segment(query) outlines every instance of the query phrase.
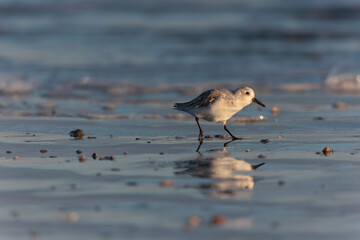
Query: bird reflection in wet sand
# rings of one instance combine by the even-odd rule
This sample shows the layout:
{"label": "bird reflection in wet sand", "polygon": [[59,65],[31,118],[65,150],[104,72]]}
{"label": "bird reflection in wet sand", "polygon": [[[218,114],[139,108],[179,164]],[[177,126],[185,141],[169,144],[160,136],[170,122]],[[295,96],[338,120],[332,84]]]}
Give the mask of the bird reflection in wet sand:
{"label": "bird reflection in wet sand", "polygon": [[[255,182],[253,177],[245,174],[236,173],[235,171],[253,171],[266,163],[261,163],[256,165],[252,165],[246,161],[237,159],[229,156],[225,146],[221,149],[217,149],[211,150],[205,155],[199,152],[199,156],[195,160],[181,161],[176,162],[176,168],[181,169],[174,174],[188,174],[196,177],[214,179],[220,181],[212,181],[208,183],[197,185],[195,187],[206,190],[212,196],[221,198],[236,195],[237,190],[246,189],[253,190]],[[192,185],[187,187],[193,187]]]}
{"label": "bird reflection in wet sand", "polygon": [[[228,145],[229,144],[232,142],[237,141],[235,140],[231,140],[226,142],[225,142],[223,146],[223,149],[221,149],[223,151],[224,149],[227,153],[226,148]],[[204,142],[199,140],[199,142],[198,146],[196,150],[196,152],[200,153],[200,149],[203,143]],[[220,149],[213,149],[213,150],[210,151],[215,151]]]}

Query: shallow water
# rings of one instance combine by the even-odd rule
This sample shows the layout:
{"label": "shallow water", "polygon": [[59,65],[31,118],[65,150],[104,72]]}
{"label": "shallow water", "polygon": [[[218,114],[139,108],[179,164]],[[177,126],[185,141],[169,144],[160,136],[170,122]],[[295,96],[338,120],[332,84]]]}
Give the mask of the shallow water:
{"label": "shallow water", "polygon": [[[359,190],[359,143],[360,97],[356,92],[323,84],[335,66],[359,63],[359,5],[357,1],[262,1],[167,1],[159,0],[130,2],[102,1],[0,0],[0,124],[2,128],[0,138],[0,239],[228,239],[356,239],[360,237]],[[227,143],[230,139],[207,139],[199,148],[197,126],[192,118],[171,109],[174,102],[188,101],[205,89],[220,87],[236,88],[244,83],[253,86],[259,99],[268,106],[265,110],[252,105],[240,112],[228,125],[229,129],[244,140]],[[200,121],[206,135],[225,134],[221,125]],[[72,139],[67,133],[79,127],[87,134],[82,141]],[[191,229],[185,225],[190,216],[199,216],[202,222]],[[228,219],[221,225],[211,225],[211,219],[219,213]],[[113,156],[115,160],[93,160],[91,156],[95,151],[100,157]],[[326,156],[320,152],[326,145],[335,151]],[[87,157],[86,162],[79,162],[77,150]],[[174,181],[169,187],[160,186],[163,180]],[[270,111],[276,105],[281,111],[275,115]],[[264,139],[270,139],[269,144],[260,143]]]}

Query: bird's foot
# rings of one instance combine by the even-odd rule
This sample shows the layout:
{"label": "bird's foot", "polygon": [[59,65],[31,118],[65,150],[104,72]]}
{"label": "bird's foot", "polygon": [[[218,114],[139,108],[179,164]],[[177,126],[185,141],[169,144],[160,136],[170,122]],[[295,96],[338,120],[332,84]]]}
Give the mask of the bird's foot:
{"label": "bird's foot", "polygon": [[234,136],[232,136],[232,141],[239,140],[243,140],[243,138],[239,138]]}
{"label": "bird's foot", "polygon": [[200,153],[200,149],[203,143],[203,141],[201,140],[199,140],[199,144],[196,150],[196,152]]}

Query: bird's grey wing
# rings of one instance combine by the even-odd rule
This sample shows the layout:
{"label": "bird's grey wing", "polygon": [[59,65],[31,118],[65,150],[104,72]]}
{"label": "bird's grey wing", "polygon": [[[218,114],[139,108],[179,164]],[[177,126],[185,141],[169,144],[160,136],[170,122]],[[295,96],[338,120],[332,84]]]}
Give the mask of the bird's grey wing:
{"label": "bird's grey wing", "polygon": [[175,103],[174,107],[178,109],[185,108],[198,108],[207,106],[213,102],[221,95],[221,91],[213,89],[212,89],[204,92],[198,96],[194,99],[188,102],[182,103]]}

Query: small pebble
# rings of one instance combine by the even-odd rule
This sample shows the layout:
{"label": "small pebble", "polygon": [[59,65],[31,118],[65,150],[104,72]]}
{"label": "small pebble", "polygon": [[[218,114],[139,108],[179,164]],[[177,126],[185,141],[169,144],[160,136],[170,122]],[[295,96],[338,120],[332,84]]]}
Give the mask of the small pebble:
{"label": "small pebble", "polygon": [[45,153],[48,151],[45,149],[41,149],[40,152],[44,154]]}
{"label": "small pebble", "polygon": [[210,135],[207,135],[203,138],[210,140],[212,140],[214,137]]}
{"label": "small pebble", "polygon": [[178,136],[176,136],[175,139],[180,140],[184,139],[184,137]]}
{"label": "small pebble", "polygon": [[85,134],[83,130],[79,129],[75,129],[77,130],[74,130],[70,132],[70,136],[75,138],[76,139],[82,139]]}
{"label": "small pebble", "polygon": [[86,138],[91,139],[95,139],[97,138],[93,136],[89,136]]}
{"label": "small pebble", "polygon": [[356,153],[355,152],[351,152],[351,155],[355,155]]}
{"label": "small pebble", "polygon": [[271,110],[273,115],[276,116],[278,112],[279,114],[280,110],[278,107],[275,106],[271,108],[273,109]]}
{"label": "small pebble", "polygon": [[164,187],[169,187],[174,185],[176,183],[174,181],[170,180],[164,180],[160,182],[159,185],[159,186]]}
{"label": "small pebble", "polygon": [[283,137],[284,136],[280,135],[279,134],[278,139],[282,139]]}
{"label": "small pebble", "polygon": [[18,160],[19,158],[19,156],[14,156],[13,158],[14,160]]}
{"label": "small pebble", "polygon": [[332,151],[331,150],[330,147],[326,146],[322,151],[323,153],[328,152]]}
{"label": "small pebble", "polygon": [[113,111],[117,108],[116,107],[115,105],[106,105],[101,108],[105,111]]}
{"label": "small pebble", "polygon": [[331,152],[335,152],[329,148],[331,147],[326,146],[322,151],[322,152],[325,156],[329,156]]}
{"label": "small pebble", "polygon": [[152,141],[147,141],[148,144],[152,143],[150,142]]}
{"label": "small pebble", "polygon": [[48,157],[50,158],[57,158],[57,156],[52,155],[50,156]]}
{"label": "small pebble", "polygon": [[318,120],[323,121],[325,119],[322,117],[315,117],[314,120]]}
{"label": "small pebble", "polygon": [[213,136],[216,138],[222,139],[226,139],[227,135],[226,137],[226,134],[220,134]]}
{"label": "small pebble", "polygon": [[316,154],[320,155],[322,153],[320,152],[316,152]]}
{"label": "small pebble", "polygon": [[98,177],[103,175],[99,172],[97,172],[96,175]]}
{"label": "small pebble", "polygon": [[124,152],[124,155],[128,155],[128,152]]}
{"label": "small pebble", "polygon": [[158,154],[163,155],[164,155],[164,152],[161,152]]}
{"label": "small pebble", "polygon": [[271,141],[268,139],[262,139],[260,142],[264,144],[269,143]]}
{"label": "small pebble", "polygon": [[262,154],[258,155],[258,158],[266,158],[266,156]]}
{"label": "small pebble", "polygon": [[133,181],[125,183],[129,186],[136,186],[139,184],[136,182]]}
{"label": "small pebble", "polygon": [[135,138],[135,140],[140,140],[140,138]]}
{"label": "small pebble", "polygon": [[201,219],[199,216],[192,216],[188,218],[185,224],[185,227],[189,229],[191,229],[195,228],[200,225],[202,220]]}
{"label": "small pebble", "polygon": [[278,185],[281,186],[283,186],[285,183],[285,181],[281,180],[279,182],[278,180]]}
{"label": "small pebble", "polygon": [[102,160],[100,161],[105,160],[109,160],[114,161],[115,159],[116,158],[112,155],[110,156],[103,156],[99,157],[99,160]]}
{"label": "small pebble", "polygon": [[82,150],[76,150],[77,155],[78,154],[81,154],[82,152]]}
{"label": "small pebble", "polygon": [[250,152],[250,149],[245,149],[245,152]]}
{"label": "small pebble", "polygon": [[11,151],[6,151],[7,154],[11,154],[13,152]]}
{"label": "small pebble", "polygon": [[92,157],[95,161],[98,157],[98,154],[97,153],[93,153],[92,156]]}
{"label": "small pebble", "polygon": [[216,215],[212,217],[210,221],[211,224],[214,225],[223,225],[227,220],[225,216],[223,215]]}
{"label": "small pebble", "polygon": [[85,162],[86,160],[86,156],[84,155],[80,155],[78,159],[79,159],[79,162]]}
{"label": "small pebble", "polygon": [[78,189],[79,187],[79,185],[75,183],[74,183],[70,185],[71,189]]}

